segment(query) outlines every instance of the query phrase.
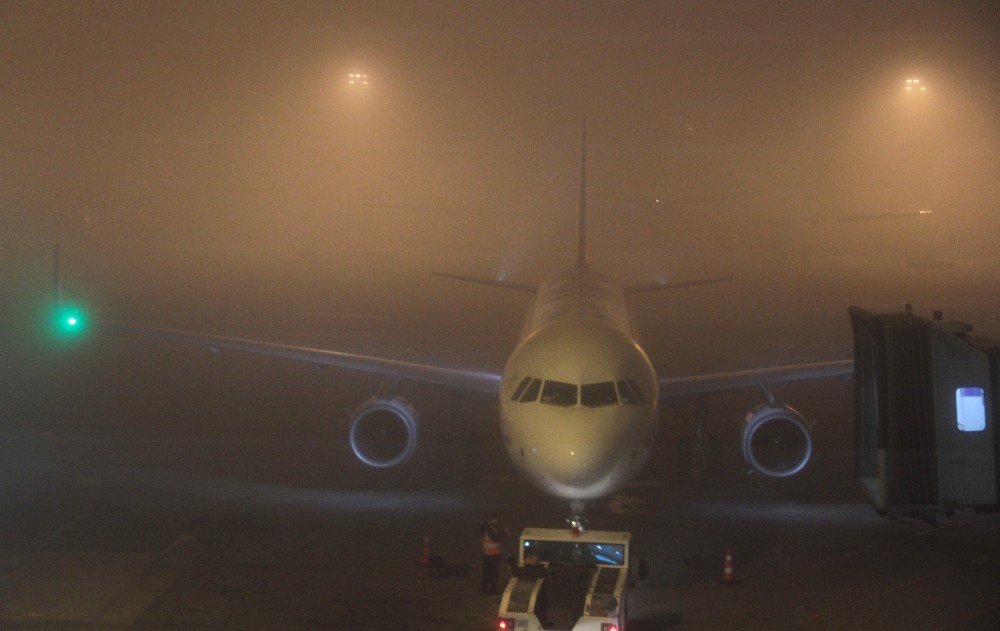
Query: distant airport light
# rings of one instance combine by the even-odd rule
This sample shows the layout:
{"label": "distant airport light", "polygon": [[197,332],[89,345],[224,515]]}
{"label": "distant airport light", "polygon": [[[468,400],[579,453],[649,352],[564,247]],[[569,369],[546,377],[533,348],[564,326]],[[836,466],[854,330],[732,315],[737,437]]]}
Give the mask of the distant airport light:
{"label": "distant airport light", "polygon": [[348,79],[348,83],[351,85],[356,85],[362,87],[367,87],[369,84],[369,79],[367,74],[363,73],[350,73]]}
{"label": "distant airport light", "polygon": [[910,78],[912,79],[906,79],[904,85],[904,90],[911,93],[920,92],[926,92],[928,88],[920,79]]}

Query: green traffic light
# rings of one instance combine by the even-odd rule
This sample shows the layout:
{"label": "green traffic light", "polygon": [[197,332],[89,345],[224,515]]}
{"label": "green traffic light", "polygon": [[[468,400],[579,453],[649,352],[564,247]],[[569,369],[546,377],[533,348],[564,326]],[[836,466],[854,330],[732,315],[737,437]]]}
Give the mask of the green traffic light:
{"label": "green traffic light", "polygon": [[82,332],[86,327],[86,321],[82,313],[78,308],[69,306],[59,306],[56,311],[55,324],[56,334],[61,337],[67,337],[74,336]]}

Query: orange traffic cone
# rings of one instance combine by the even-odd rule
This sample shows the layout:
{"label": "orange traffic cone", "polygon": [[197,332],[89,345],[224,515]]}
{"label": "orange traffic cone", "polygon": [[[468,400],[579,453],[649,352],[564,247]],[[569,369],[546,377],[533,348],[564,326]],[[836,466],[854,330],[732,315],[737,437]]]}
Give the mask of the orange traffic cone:
{"label": "orange traffic cone", "polygon": [[425,531],[425,533],[421,555],[416,564],[423,566],[429,566],[431,563],[431,557],[432,555],[431,551],[429,533]]}
{"label": "orange traffic cone", "polygon": [[733,563],[731,552],[727,550],[725,557],[724,567],[721,582],[724,584],[735,584],[736,582],[734,574]]}

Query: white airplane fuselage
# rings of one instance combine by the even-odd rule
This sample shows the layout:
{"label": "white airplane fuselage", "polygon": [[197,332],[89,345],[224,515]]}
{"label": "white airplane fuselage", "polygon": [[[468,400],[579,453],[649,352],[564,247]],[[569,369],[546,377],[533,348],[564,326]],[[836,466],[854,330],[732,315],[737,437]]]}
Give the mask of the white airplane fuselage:
{"label": "white airplane fuselage", "polygon": [[584,265],[550,279],[540,287],[519,344],[506,364],[501,381],[501,426],[505,447],[516,468],[542,491],[572,501],[584,501],[608,495],[633,478],[646,462],[656,431],[659,394],[656,374],[646,354],[638,345],[622,289]]}

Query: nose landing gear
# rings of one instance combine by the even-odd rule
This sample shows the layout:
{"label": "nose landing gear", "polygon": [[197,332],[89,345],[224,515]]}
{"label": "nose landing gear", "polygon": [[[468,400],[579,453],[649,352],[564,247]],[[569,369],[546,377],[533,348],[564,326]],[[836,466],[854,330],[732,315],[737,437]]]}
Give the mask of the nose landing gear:
{"label": "nose landing gear", "polygon": [[566,520],[567,526],[575,532],[579,533],[586,529],[587,521],[583,514],[586,503],[582,500],[571,500],[569,503],[571,514]]}

